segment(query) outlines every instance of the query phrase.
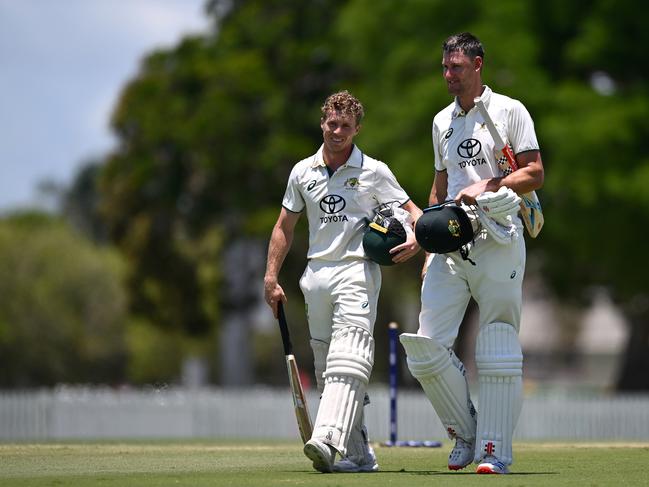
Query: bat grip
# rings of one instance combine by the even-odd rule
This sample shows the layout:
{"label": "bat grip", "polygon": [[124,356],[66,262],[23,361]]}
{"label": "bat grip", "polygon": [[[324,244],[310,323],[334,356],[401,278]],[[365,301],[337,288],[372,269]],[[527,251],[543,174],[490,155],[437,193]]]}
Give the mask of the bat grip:
{"label": "bat grip", "polygon": [[277,304],[278,318],[284,351],[284,355],[289,355],[293,354],[292,345],[289,332],[285,314],[282,301],[280,300]]}

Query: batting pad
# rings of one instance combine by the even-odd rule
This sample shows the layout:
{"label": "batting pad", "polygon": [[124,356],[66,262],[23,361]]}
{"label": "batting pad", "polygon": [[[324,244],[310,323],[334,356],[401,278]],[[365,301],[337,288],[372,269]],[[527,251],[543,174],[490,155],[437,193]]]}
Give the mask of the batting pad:
{"label": "batting pad", "polygon": [[347,454],[347,446],[351,432],[361,419],[362,410],[367,386],[373,366],[374,350],[374,339],[368,331],[359,327],[349,326],[335,332],[330,343],[326,370],[324,374],[325,383],[313,431],[313,437],[332,446],[344,456]]}
{"label": "batting pad", "polygon": [[315,339],[311,339],[310,342],[314,358],[314,367],[317,389],[320,394],[322,394],[324,387],[324,374],[326,367],[327,355],[329,348],[329,343]]}
{"label": "batting pad", "polygon": [[522,352],[517,332],[511,324],[496,322],[481,326],[476,342],[476,364],[478,371],[480,408],[478,415],[475,461],[478,462],[487,455],[493,455],[508,466],[513,462],[512,447],[512,438],[522,405]]}
{"label": "batting pad", "polygon": [[407,354],[407,364],[412,374],[420,383],[425,393],[447,431],[449,438],[453,439],[457,436],[467,441],[472,441],[475,437],[476,425],[475,410],[469,396],[468,386],[465,375],[464,366],[454,353],[431,338],[414,334],[405,333],[400,335],[400,340]]}
{"label": "batting pad", "polygon": [[[358,465],[366,464],[370,455],[369,439],[367,429],[364,423],[364,408],[362,406],[350,433],[347,445],[346,457]],[[367,392],[364,397],[363,406],[369,405],[370,401]]]}

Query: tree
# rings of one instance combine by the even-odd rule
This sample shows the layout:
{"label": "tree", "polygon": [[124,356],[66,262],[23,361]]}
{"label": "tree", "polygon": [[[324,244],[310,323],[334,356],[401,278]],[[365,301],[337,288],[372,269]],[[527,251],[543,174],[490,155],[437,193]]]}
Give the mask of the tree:
{"label": "tree", "polygon": [[[124,89],[111,124],[119,139],[119,149],[107,159],[101,178],[102,209],[111,239],[124,253],[130,265],[130,290],[133,311],[158,326],[204,337],[217,322],[232,323],[235,331],[242,331],[241,338],[222,352],[225,356],[234,348],[240,359],[238,367],[228,367],[241,383],[254,380],[246,358],[249,354],[250,312],[259,298],[259,288],[251,283],[260,282],[263,263],[247,275],[247,287],[234,278],[250,260],[245,253],[265,253],[265,242],[279,210],[279,204],[290,166],[309,153],[318,137],[318,106],[344,73],[344,64],[334,63],[334,51],[328,40],[328,30],[337,10],[337,2],[265,1],[232,1],[229,9],[221,10],[222,2],[212,2],[207,6],[218,21],[214,35],[185,39],[175,49],[153,53],[146,59],[137,77]],[[226,273],[226,261],[243,257],[234,270]]]}
{"label": "tree", "polygon": [[649,197],[645,189],[649,183],[648,159],[644,152],[644,142],[649,134],[646,122],[649,112],[649,93],[643,68],[649,56],[643,48],[649,36],[644,26],[649,18],[649,7],[630,1],[597,0],[589,2],[589,8],[565,7],[563,2],[535,2],[537,11],[549,21],[541,23],[541,33],[553,49],[545,55],[544,66],[557,78],[541,121],[541,128],[547,140],[549,161],[555,161],[548,172],[545,194],[553,213],[544,239],[545,271],[552,286],[564,300],[582,302],[592,286],[602,286],[609,290],[616,304],[622,309],[630,324],[629,339],[618,381],[618,390],[649,390],[649,379],[644,372],[649,366],[649,291],[643,266],[633,264],[635,248],[647,239],[647,229],[640,223],[649,219]]}
{"label": "tree", "polygon": [[[125,88],[112,120],[120,145],[101,171],[102,205],[110,236],[129,260],[132,309],[155,325],[202,336],[219,321],[231,323],[239,316],[244,337],[249,335],[250,311],[260,294],[253,287],[239,286],[230,278],[236,271],[227,271],[223,260],[263,253],[291,165],[311,152],[320,137],[317,125],[319,103],[335,88],[348,88],[363,100],[368,116],[358,140],[365,151],[387,162],[418,205],[425,206],[434,171],[429,132],[432,115],[451,102],[439,74],[442,41],[452,33],[470,30],[487,45],[485,81],[496,90],[524,101],[536,123],[546,167],[546,184],[540,193],[546,215],[546,226],[538,239],[529,242],[529,255],[562,303],[585,307],[592,286],[606,286],[633,324],[626,363],[620,382],[621,389],[648,389],[647,378],[638,372],[649,368],[649,323],[646,318],[649,293],[642,266],[629,264],[629,251],[646,237],[641,222],[647,220],[649,171],[643,154],[649,98],[644,73],[647,8],[629,0],[593,0],[574,5],[556,0],[506,0],[491,3],[468,1],[451,6],[441,0],[375,1],[214,1],[207,3],[216,27],[210,36],[187,38],[172,50],[153,53],[145,61],[137,77]],[[381,307],[397,316],[405,282],[418,273],[419,261],[385,271]],[[284,275],[297,276],[304,263],[297,251],[288,255]],[[252,266],[244,282],[261,280]],[[305,244],[303,227],[294,245],[298,249]],[[238,342],[244,358],[248,343]]]}
{"label": "tree", "polygon": [[[425,202],[432,179],[433,164],[429,133],[431,116],[450,102],[440,75],[436,75],[440,65],[442,41],[450,34],[468,30],[478,35],[486,46],[484,79],[492,88],[524,101],[536,123],[546,169],[546,183],[540,192],[546,215],[546,225],[538,240],[528,240],[529,253],[559,302],[569,306],[587,306],[592,288],[607,287],[631,323],[627,359],[618,383],[621,390],[649,389],[649,379],[641,372],[649,367],[649,292],[643,267],[628,264],[634,248],[646,239],[646,230],[640,223],[649,217],[647,156],[642,155],[648,128],[646,122],[649,103],[645,73],[648,8],[631,1],[594,0],[577,4],[544,0],[485,2],[463,2],[450,8],[445,2],[411,0],[396,8],[389,2],[354,0],[347,3],[337,27],[338,35],[349,47],[344,60],[356,68],[355,87],[367,106],[369,115],[360,139],[365,148],[389,162],[395,173],[418,203]],[[383,298],[390,295],[388,280],[384,283]]]}
{"label": "tree", "polygon": [[96,247],[77,235],[62,220],[40,213],[20,213],[0,219],[0,355],[0,387],[31,387],[55,384],[59,382],[95,382],[120,383],[125,380],[127,348],[123,338],[126,325],[126,296],[122,284],[123,264],[116,252]]}
{"label": "tree", "polygon": [[106,226],[101,217],[99,208],[100,204],[100,196],[98,188],[98,180],[102,164],[98,161],[87,161],[78,171],[70,187],[65,190],[59,197],[62,214],[71,225],[89,239],[97,243],[107,243],[107,233]]}

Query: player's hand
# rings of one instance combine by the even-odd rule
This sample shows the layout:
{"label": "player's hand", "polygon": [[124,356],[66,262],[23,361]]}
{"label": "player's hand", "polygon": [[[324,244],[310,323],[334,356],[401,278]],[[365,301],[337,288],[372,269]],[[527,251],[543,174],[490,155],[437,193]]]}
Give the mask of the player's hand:
{"label": "player's hand", "polygon": [[467,205],[476,205],[476,198],[483,193],[489,191],[497,192],[499,188],[498,178],[492,178],[479,181],[470,185],[459,191],[455,198],[455,202],[459,205],[463,203]]}
{"label": "player's hand", "polygon": [[394,247],[389,251],[392,256],[392,261],[398,264],[404,262],[408,260],[418,253],[421,248],[416,240],[414,232],[408,232],[406,242],[403,243]]}
{"label": "player's hand", "polygon": [[279,284],[276,278],[269,277],[265,277],[264,282],[264,297],[267,304],[271,307],[273,314],[276,319],[278,318],[278,314],[277,303],[281,301],[286,304],[287,300],[285,293],[282,288]]}

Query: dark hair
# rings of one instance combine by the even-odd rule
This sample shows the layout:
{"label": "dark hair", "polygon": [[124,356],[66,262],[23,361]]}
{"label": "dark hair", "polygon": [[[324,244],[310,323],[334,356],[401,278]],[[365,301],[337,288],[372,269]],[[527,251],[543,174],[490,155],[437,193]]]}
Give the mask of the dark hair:
{"label": "dark hair", "polygon": [[468,32],[462,32],[464,33],[454,34],[446,39],[443,44],[443,53],[448,53],[458,51],[463,53],[473,59],[477,56],[479,56],[484,59],[484,49],[480,40],[472,34]]}

